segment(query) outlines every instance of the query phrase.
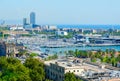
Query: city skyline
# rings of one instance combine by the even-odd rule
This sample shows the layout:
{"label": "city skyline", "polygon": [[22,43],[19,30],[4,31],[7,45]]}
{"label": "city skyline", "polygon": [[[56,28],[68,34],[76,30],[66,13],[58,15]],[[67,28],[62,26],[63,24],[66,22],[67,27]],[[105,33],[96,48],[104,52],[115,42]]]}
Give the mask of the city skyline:
{"label": "city skyline", "polygon": [[62,0],[58,1],[54,0],[51,1],[47,0],[42,1],[36,0],[37,1],[29,0],[19,0],[21,1],[11,0],[8,4],[8,0],[1,0],[0,3],[1,3],[0,8],[1,13],[0,16],[0,21],[5,20],[7,24],[8,23],[17,23],[22,24],[22,21],[24,17],[29,18],[30,11],[31,12],[35,12],[36,14],[36,23],[39,24],[120,24],[120,9],[119,11],[120,4],[119,6],[120,1],[118,0],[102,0],[98,1],[94,0],[87,1],[89,0],[75,0],[77,1],[69,0]]}

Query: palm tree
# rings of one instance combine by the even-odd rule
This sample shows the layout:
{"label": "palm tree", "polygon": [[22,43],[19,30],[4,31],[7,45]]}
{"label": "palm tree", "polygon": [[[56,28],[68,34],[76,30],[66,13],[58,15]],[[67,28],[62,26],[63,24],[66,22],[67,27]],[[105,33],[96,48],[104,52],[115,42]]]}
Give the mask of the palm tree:
{"label": "palm tree", "polygon": [[91,58],[93,54],[91,51],[88,51],[87,56],[89,58]]}
{"label": "palm tree", "polygon": [[99,49],[98,52],[98,54],[103,55],[103,53],[101,49]]}
{"label": "palm tree", "polygon": [[109,49],[106,49],[105,51],[108,55],[109,53]]}
{"label": "palm tree", "polygon": [[68,53],[66,52],[68,51],[64,51],[64,53],[67,59],[67,57]]}
{"label": "palm tree", "polygon": [[69,50],[68,53],[70,56],[74,56],[74,52],[71,50]]}

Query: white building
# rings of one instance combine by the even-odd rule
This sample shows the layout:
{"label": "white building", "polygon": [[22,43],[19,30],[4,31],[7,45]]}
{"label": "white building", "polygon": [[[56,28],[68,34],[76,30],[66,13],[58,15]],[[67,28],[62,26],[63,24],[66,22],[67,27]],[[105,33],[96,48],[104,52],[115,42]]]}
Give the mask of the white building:
{"label": "white building", "polygon": [[57,30],[56,35],[65,36],[69,34],[65,31],[58,31]]}
{"label": "white building", "polygon": [[49,28],[47,29],[52,30],[56,30],[57,28],[57,26],[51,25],[47,27]]}
{"label": "white building", "polygon": [[42,28],[40,29],[44,30],[48,30],[49,26],[48,25],[44,25],[40,27]]}
{"label": "white building", "polygon": [[8,28],[11,30],[24,30],[23,26],[18,26],[20,25],[16,26],[12,26]]}
{"label": "white building", "polygon": [[54,81],[63,81],[64,79],[64,77],[65,73],[69,73],[67,72],[73,73],[78,77],[82,77],[88,79],[86,78],[90,78],[102,76],[106,75],[106,72],[110,71],[109,70],[102,67],[89,64],[83,62],[85,61],[82,59],[73,58],[69,58],[65,59],[67,58],[63,58],[61,59],[49,61],[45,61],[45,70],[47,78],[52,79]]}
{"label": "white building", "polygon": [[73,73],[72,72],[79,75],[80,74],[85,70],[82,68],[81,69],[79,65],[77,66],[76,67],[73,63],[72,65],[72,60],[66,61],[68,60],[53,60],[51,61],[46,61],[45,64],[45,69],[47,77],[47,78],[51,79],[55,81],[63,81],[64,79],[64,74],[69,72]]}

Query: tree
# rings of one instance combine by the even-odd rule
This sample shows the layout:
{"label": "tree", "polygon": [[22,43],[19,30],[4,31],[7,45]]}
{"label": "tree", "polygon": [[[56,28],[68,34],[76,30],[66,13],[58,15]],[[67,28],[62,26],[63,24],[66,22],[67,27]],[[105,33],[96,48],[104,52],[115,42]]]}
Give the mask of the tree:
{"label": "tree", "polygon": [[0,69],[1,69],[0,78],[2,81],[31,81],[31,78],[29,76],[29,69],[27,68],[23,65],[21,63],[18,59],[12,58],[0,57],[1,61],[0,59],[0,64],[1,68]]}
{"label": "tree", "polygon": [[101,49],[99,49],[98,52],[100,55],[103,55],[103,53]]}
{"label": "tree", "polygon": [[81,80],[76,78],[74,74],[72,73],[66,73],[65,76],[64,81],[83,81]]}
{"label": "tree", "polygon": [[30,57],[34,57],[39,55],[36,53],[32,53],[31,52]]}
{"label": "tree", "polygon": [[111,62],[110,61],[110,58],[107,56],[106,56],[102,58],[102,62],[107,63]]}
{"label": "tree", "polygon": [[19,50],[21,51],[17,54],[20,56],[27,55],[27,52],[29,51],[25,50]]}
{"label": "tree", "polygon": [[44,81],[53,81],[48,79],[47,79]]}
{"label": "tree", "polygon": [[105,51],[108,55],[109,53],[109,49],[106,49]]}
{"label": "tree", "polygon": [[43,81],[45,77],[45,73],[43,67],[44,69],[43,63],[36,59],[32,58],[28,58],[25,62],[24,65],[28,68],[30,69],[30,76],[32,80],[33,81]]}
{"label": "tree", "polygon": [[53,60],[58,58],[58,56],[59,55],[55,54],[51,56],[48,56],[48,57],[43,60],[47,60],[45,61],[49,60]]}
{"label": "tree", "polygon": [[66,59],[68,54],[67,51],[64,51],[64,52]]}
{"label": "tree", "polygon": [[118,65],[117,64],[117,59],[114,57],[112,57],[111,60],[111,64],[114,66]]}
{"label": "tree", "polygon": [[66,72],[64,81],[76,81],[76,78],[74,74],[72,73],[67,73]]}
{"label": "tree", "polygon": [[91,58],[93,54],[91,51],[88,51],[87,56],[89,58]]}
{"label": "tree", "polygon": [[53,59],[57,59],[58,57],[57,53],[56,55],[55,53],[52,57]]}
{"label": "tree", "polygon": [[98,60],[96,58],[92,58],[91,60],[92,62],[96,62]]}
{"label": "tree", "polygon": [[77,50],[76,48],[74,56],[77,57],[79,54],[78,48]]}
{"label": "tree", "polygon": [[71,57],[72,56],[74,55],[74,51],[70,50],[69,49],[68,53]]}
{"label": "tree", "polygon": [[0,57],[0,81],[52,81],[46,78],[45,80],[45,75],[44,66],[42,62],[37,59],[32,58],[28,58],[23,65],[21,62],[21,61],[15,58],[12,58]]}
{"label": "tree", "polygon": [[120,61],[120,54],[119,54],[116,59],[119,63]]}

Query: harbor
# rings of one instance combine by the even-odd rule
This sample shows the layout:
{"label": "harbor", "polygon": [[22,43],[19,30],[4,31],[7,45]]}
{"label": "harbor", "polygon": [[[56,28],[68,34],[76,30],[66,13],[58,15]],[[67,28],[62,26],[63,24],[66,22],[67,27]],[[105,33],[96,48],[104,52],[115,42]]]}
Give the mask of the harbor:
{"label": "harbor", "polygon": [[[35,36],[31,37],[33,38],[29,37],[21,37],[17,38],[13,37],[9,38],[6,40],[4,41],[11,42],[15,42],[23,44],[26,48],[27,47],[28,50],[35,52],[35,51],[39,51],[41,53],[53,54],[64,55],[65,51],[73,50],[73,51],[77,49],[80,50],[103,50],[103,51],[107,49],[115,49],[116,51],[120,51],[120,46],[119,39],[117,39],[113,38],[115,39],[109,38],[110,39],[106,38],[108,39],[99,38],[99,39],[94,37],[94,38],[92,37],[91,39],[89,36],[89,42],[87,37],[86,39],[86,36],[83,36],[79,35],[74,37],[70,39],[51,39],[46,36],[46,38],[42,38],[42,35],[37,35]],[[60,53],[61,52],[63,53]]]}
{"label": "harbor", "polygon": [[[120,46],[91,46],[93,47],[89,46],[83,46],[79,47],[70,47],[56,48],[41,48],[39,49],[43,52],[46,52],[46,49],[50,51],[48,53],[52,54],[55,53],[53,54],[57,53],[59,55],[64,55],[65,51],[73,50],[74,52],[76,49],[81,50],[94,50],[92,51],[97,50],[101,50],[105,51],[107,49],[115,49],[116,51],[120,51]],[[62,51],[62,53],[59,52]]]}

